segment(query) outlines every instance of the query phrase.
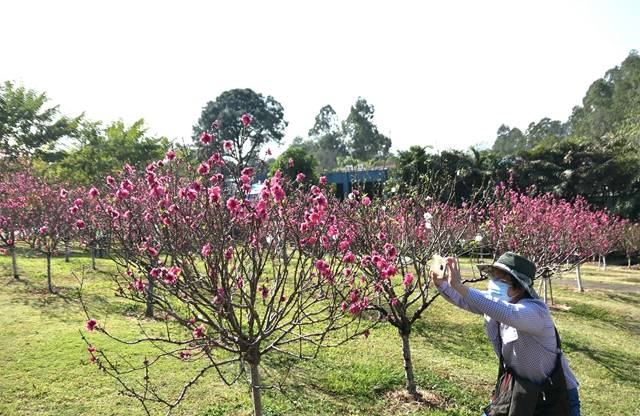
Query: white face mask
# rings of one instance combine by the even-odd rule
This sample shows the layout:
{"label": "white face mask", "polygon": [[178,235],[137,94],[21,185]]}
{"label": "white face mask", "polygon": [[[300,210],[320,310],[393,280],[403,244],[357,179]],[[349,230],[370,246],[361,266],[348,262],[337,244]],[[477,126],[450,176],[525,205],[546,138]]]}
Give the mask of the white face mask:
{"label": "white face mask", "polygon": [[490,279],[488,287],[488,294],[492,297],[500,299],[509,302],[512,300],[512,297],[508,295],[508,291],[511,286],[503,282],[498,280]]}

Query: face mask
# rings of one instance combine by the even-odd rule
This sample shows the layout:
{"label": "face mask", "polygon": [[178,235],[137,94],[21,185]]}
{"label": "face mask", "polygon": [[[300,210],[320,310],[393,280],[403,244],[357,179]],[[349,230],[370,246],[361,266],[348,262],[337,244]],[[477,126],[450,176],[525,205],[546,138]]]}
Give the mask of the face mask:
{"label": "face mask", "polygon": [[510,302],[512,298],[508,295],[508,291],[511,286],[501,281],[490,279],[488,287],[488,293],[491,297],[498,298],[505,301]]}

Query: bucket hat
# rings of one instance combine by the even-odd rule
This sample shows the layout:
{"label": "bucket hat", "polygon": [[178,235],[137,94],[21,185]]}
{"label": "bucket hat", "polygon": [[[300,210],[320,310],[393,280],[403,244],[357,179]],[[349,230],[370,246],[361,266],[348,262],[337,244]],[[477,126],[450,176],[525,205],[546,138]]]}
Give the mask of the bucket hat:
{"label": "bucket hat", "polygon": [[515,278],[526,291],[535,299],[540,298],[533,287],[533,282],[535,278],[536,267],[535,264],[525,257],[512,252],[504,252],[493,264],[479,264],[477,266],[481,274],[487,277],[490,277],[490,272],[492,268],[496,268],[505,271]]}

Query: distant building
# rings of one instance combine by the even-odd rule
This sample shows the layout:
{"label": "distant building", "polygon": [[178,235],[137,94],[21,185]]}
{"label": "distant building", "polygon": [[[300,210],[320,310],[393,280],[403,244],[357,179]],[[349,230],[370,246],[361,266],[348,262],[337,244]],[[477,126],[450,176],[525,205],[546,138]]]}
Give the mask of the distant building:
{"label": "distant building", "polygon": [[355,168],[348,166],[346,170],[331,172],[325,174],[328,184],[336,184],[336,196],[343,199],[347,197],[354,187],[370,195],[375,195],[381,192],[384,184],[389,178],[389,167],[365,169],[361,165]]}

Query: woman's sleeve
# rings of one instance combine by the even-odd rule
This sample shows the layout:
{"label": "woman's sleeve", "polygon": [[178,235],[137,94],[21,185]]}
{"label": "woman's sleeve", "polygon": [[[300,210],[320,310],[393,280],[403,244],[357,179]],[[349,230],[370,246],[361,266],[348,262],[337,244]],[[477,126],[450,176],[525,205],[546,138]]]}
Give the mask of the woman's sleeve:
{"label": "woman's sleeve", "polygon": [[[449,282],[443,282],[437,289],[444,298],[449,302],[460,308],[475,314],[483,314],[483,312],[469,303],[456,291],[447,283]],[[481,294],[483,292],[477,291]]]}
{"label": "woman's sleeve", "polygon": [[475,289],[469,288],[467,296],[463,298],[459,295],[469,306],[489,316],[497,321],[513,327],[522,331],[534,334],[543,334],[545,322],[546,308],[533,302],[526,302],[513,304],[499,299],[490,297]]}

